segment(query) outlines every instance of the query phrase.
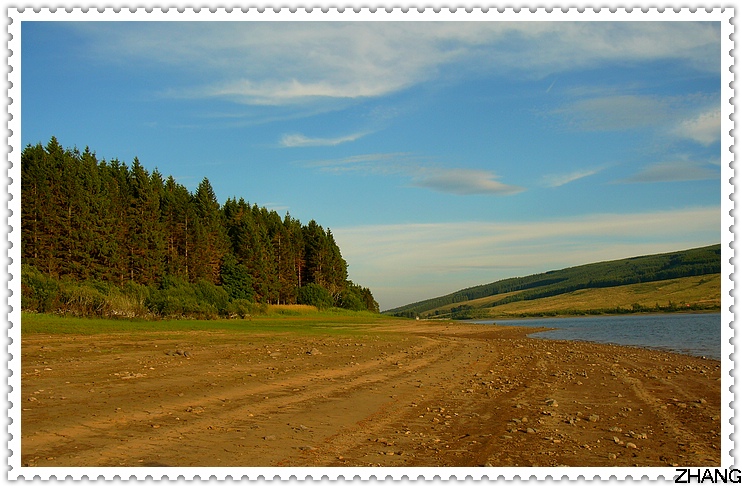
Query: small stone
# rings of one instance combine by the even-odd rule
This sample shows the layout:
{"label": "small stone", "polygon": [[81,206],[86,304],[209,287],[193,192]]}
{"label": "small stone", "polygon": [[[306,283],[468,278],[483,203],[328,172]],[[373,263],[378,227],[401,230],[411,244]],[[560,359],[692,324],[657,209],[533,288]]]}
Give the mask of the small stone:
{"label": "small stone", "polygon": [[592,416],[591,414],[588,418],[589,421],[595,423],[599,421],[600,419],[600,417],[598,415],[594,414]]}
{"label": "small stone", "polygon": [[609,453],[608,455],[608,459],[611,460],[615,460],[617,457],[615,453]]}
{"label": "small stone", "polygon": [[638,448],[635,443],[630,442],[628,443],[626,443],[626,448],[634,449],[638,449]]}
{"label": "small stone", "polygon": [[316,348],[312,348],[309,352],[308,350],[306,354],[311,355],[321,355],[322,353]]}
{"label": "small stone", "polygon": [[263,437],[263,439],[267,441],[271,441],[276,440],[276,436],[274,435],[268,435]]}

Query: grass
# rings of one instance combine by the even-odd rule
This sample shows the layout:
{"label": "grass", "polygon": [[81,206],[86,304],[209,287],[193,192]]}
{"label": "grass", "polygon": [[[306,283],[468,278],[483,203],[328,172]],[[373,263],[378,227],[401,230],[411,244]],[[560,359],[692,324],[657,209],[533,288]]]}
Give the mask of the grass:
{"label": "grass", "polygon": [[486,309],[490,313],[506,315],[515,314],[532,314],[555,311],[585,311],[616,308],[631,309],[635,304],[648,308],[653,308],[658,305],[663,307],[668,306],[671,302],[679,308],[686,304],[708,305],[709,308],[720,309],[721,293],[720,274],[668,280],[607,288],[582,290],[543,299],[511,303]]}
{"label": "grass", "polygon": [[721,310],[721,274],[712,274],[605,288],[585,289],[554,296],[532,300],[513,302],[493,307],[488,305],[505,296],[504,294],[458,303],[438,309],[440,314],[449,313],[452,307],[466,305],[471,306],[477,314],[485,317],[529,316],[543,314],[581,314],[593,311],[609,310],[618,308],[629,310],[635,305],[652,309],[657,306],[666,307],[672,302],[680,311],[686,303],[713,310]]}
{"label": "grass", "polygon": [[188,332],[192,331],[223,332],[239,332],[255,334],[301,334],[305,335],[330,334],[352,334],[356,331],[370,326],[387,324],[400,319],[367,312],[354,312],[338,309],[319,311],[313,307],[292,307],[288,309],[277,306],[269,309],[267,314],[247,319],[228,319],[206,320],[189,319],[167,320],[119,319],[85,318],[22,312],[21,317],[21,334],[67,334],[90,335],[114,333],[127,333],[132,334],[154,332]]}

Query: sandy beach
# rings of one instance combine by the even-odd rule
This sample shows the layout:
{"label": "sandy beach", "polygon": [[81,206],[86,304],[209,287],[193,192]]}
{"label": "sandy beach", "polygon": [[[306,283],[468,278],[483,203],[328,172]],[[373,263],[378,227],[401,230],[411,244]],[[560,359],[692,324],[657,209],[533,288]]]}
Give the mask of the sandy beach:
{"label": "sandy beach", "polygon": [[215,332],[143,332],[86,336],[33,334],[22,337],[22,466],[719,466],[721,457],[721,370],[719,361],[651,350],[585,343],[526,338],[534,329],[425,322],[391,321],[382,324],[297,337],[290,334]]}

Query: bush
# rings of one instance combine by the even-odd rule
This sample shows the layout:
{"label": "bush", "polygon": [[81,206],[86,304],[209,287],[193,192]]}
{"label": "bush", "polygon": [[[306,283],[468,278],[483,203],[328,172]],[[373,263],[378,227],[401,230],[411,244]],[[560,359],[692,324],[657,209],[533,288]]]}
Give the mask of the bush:
{"label": "bush", "polygon": [[338,301],[337,305],[341,308],[356,311],[361,311],[366,310],[366,306],[363,301],[360,295],[351,289],[346,289],[341,292]]}
{"label": "bush", "polygon": [[301,304],[314,306],[321,310],[329,308],[333,306],[333,298],[327,290],[319,285],[312,283],[300,287],[297,294],[297,303]]}
{"label": "bush", "polygon": [[246,300],[239,299],[237,300],[233,300],[227,304],[226,312],[231,317],[245,318],[256,315],[261,315],[266,313],[268,308],[266,304],[260,304]]}
{"label": "bush", "polygon": [[[203,282],[192,285],[179,278],[167,276],[163,280],[159,289],[153,291],[146,301],[147,308],[158,315],[165,317],[192,317],[208,319],[216,318],[220,311],[219,306],[223,305],[222,312],[226,307],[226,294],[222,289],[222,296],[215,286],[209,283]],[[223,304],[219,298],[224,298]]]}
{"label": "bush", "polygon": [[63,281],[60,290],[60,299],[62,310],[66,313],[78,316],[102,316],[106,315],[106,297],[99,289],[86,283],[80,283],[68,281]]}
{"label": "bush", "polygon": [[44,313],[55,312],[59,307],[59,283],[54,279],[42,273],[33,266],[25,265],[21,265],[21,309]]}

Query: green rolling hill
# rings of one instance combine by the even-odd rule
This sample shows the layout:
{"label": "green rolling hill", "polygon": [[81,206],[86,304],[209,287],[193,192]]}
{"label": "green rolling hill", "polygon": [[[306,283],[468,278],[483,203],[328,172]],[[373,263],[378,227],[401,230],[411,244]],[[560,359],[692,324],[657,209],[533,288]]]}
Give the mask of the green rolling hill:
{"label": "green rolling hill", "polygon": [[443,296],[426,300],[389,310],[383,313],[397,316],[431,318],[470,318],[504,316],[536,316],[569,314],[696,310],[719,310],[720,304],[721,245],[715,245],[675,252],[629,258],[589,264],[521,277],[511,278],[465,289]]}

